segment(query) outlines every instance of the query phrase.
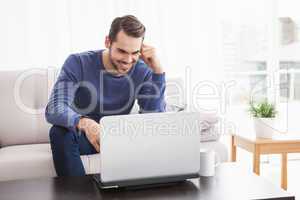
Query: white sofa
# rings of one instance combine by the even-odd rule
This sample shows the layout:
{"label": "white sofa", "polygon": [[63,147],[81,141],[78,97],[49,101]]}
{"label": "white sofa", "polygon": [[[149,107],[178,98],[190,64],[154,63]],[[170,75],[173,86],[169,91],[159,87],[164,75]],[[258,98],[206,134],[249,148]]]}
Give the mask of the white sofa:
{"label": "white sofa", "polygon": [[[48,132],[51,125],[46,122],[44,115],[44,109],[47,103],[50,92],[57,76],[58,70],[51,68],[47,69],[13,70],[0,71],[0,78],[1,82],[0,87],[1,94],[0,103],[0,181],[9,180],[30,178],[39,177],[52,177],[56,176],[52,159],[51,149],[50,149]],[[183,95],[184,91],[181,81],[173,79],[167,82],[166,97],[168,104],[172,104],[181,105],[183,101]],[[95,173],[99,172],[99,163],[100,155],[91,155],[87,156],[81,156],[85,169],[87,173]],[[218,141],[212,141],[210,142],[204,142],[201,144],[203,148],[213,148],[219,155],[222,161],[226,161],[228,158],[226,146]],[[132,112],[136,112],[137,107],[134,108]]]}

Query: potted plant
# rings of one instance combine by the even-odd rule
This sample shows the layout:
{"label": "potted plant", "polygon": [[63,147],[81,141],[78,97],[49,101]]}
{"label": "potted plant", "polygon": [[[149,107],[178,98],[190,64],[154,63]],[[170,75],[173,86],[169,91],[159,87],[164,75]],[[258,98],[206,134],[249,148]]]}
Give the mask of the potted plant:
{"label": "potted plant", "polygon": [[265,100],[261,102],[256,104],[254,102],[250,102],[250,110],[249,110],[253,118],[255,132],[257,137],[268,138],[272,138],[274,134],[275,128],[274,130],[276,116],[277,112],[275,108],[274,104],[269,103],[267,100]]}

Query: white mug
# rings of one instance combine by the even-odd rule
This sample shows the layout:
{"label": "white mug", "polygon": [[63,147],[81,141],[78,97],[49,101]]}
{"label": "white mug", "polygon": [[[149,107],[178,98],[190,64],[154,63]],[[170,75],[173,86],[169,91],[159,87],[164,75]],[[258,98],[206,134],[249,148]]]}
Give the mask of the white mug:
{"label": "white mug", "polygon": [[199,175],[202,176],[206,176],[206,177],[210,176],[214,176],[215,174],[215,169],[220,163],[216,161],[217,155],[215,152],[216,151],[211,150],[201,149],[200,152],[200,166]]}

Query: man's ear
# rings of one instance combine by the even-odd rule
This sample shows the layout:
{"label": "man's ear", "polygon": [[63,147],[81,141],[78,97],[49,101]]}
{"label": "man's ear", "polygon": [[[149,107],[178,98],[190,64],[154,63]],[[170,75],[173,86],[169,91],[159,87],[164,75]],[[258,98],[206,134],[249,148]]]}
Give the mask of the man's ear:
{"label": "man's ear", "polygon": [[109,37],[107,35],[105,38],[105,46],[106,48],[110,48],[111,42]]}

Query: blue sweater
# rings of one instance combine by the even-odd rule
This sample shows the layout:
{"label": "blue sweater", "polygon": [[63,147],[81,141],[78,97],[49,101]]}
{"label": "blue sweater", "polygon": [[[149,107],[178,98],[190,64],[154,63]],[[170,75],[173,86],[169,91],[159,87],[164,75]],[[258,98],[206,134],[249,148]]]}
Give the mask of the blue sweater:
{"label": "blue sweater", "polygon": [[46,120],[53,125],[59,125],[67,128],[72,131],[76,131],[76,125],[78,124],[80,117],[85,116],[90,118],[98,122],[103,116],[114,115],[129,114],[136,99],[140,109],[139,113],[152,112],[164,112],[166,104],[164,99],[165,83],[165,74],[155,74],[141,59],[136,63],[125,76],[116,76],[106,71],[102,61],[102,54],[103,50],[97,51],[90,51],[82,53],[70,55],[65,62],[58,77],[57,81],[54,86],[45,111]]}

